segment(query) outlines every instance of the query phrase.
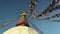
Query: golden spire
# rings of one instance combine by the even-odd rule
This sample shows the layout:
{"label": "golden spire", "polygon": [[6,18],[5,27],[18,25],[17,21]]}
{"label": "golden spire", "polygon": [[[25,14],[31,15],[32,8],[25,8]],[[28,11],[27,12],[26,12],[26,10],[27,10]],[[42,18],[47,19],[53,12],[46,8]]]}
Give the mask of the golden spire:
{"label": "golden spire", "polygon": [[15,25],[18,26],[28,26],[29,28],[29,24],[27,22],[26,18],[26,14],[25,9],[24,12],[23,10],[20,18],[17,24]]}

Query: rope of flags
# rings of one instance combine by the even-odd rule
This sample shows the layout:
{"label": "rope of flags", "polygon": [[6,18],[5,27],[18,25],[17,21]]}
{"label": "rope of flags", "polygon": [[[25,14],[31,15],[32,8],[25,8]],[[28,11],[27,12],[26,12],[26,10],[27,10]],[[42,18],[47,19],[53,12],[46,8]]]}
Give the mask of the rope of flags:
{"label": "rope of flags", "polygon": [[[49,13],[53,12],[54,10],[57,10],[60,9],[60,3],[59,0],[54,0],[50,3],[50,5],[40,14],[38,16],[32,16],[39,19],[41,17]],[[30,6],[31,9],[30,9],[30,15],[32,15],[34,9],[36,9],[36,8],[32,8],[36,6],[36,4],[33,4],[33,3]],[[59,14],[56,14],[50,17],[44,18],[43,19],[51,19],[51,18],[60,17],[60,13]],[[32,0],[30,0],[30,3]],[[55,5],[57,5],[56,7]],[[32,6],[34,6],[32,7]],[[54,21],[54,20],[53,20]]]}
{"label": "rope of flags", "polygon": [[60,22],[60,20],[51,20],[49,21],[56,22]]}
{"label": "rope of flags", "polygon": [[29,16],[33,15],[33,11],[35,16],[36,8],[37,0],[29,0],[29,9],[30,13]]}
{"label": "rope of flags", "polygon": [[9,21],[6,23],[0,26],[0,28],[2,28],[12,23],[20,18],[20,16],[17,17],[19,18],[15,18],[10,21]]}
{"label": "rope of flags", "polygon": [[13,23],[16,19],[15,17],[13,20],[6,23],[0,26],[0,28],[2,28],[8,25],[9,24]]}
{"label": "rope of flags", "polygon": [[50,17],[44,18],[42,19],[47,19],[48,20],[56,17],[60,17],[60,13],[58,14],[56,14]]}
{"label": "rope of flags", "polygon": [[60,9],[60,5],[59,5],[55,7],[54,6],[59,3],[59,0],[53,0],[50,4],[42,13],[37,16],[37,17],[41,17],[47,14],[47,13],[51,13],[53,10]]}

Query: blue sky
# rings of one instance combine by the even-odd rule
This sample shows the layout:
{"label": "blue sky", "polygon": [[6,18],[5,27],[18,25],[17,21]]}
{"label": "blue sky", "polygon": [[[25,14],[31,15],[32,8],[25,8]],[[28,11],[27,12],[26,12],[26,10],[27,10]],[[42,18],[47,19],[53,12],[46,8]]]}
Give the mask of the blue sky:
{"label": "blue sky", "polygon": [[[28,15],[29,13],[29,7],[28,0],[0,0],[0,25],[2,25],[8,22],[9,20],[10,22],[13,18],[17,18],[20,14],[18,12],[22,13],[20,12],[24,9],[25,9]],[[30,20],[41,30],[42,30],[44,34],[60,34],[60,23],[58,22],[54,22],[43,20],[36,20],[32,18]],[[52,0],[38,0],[37,7],[36,5],[37,12],[36,13],[37,15],[43,11],[50,3]],[[8,29],[14,27],[18,21],[17,19],[16,21],[11,24],[10,24],[5,27],[1,29],[0,30],[0,34],[1,34]],[[47,14],[51,16],[52,15],[57,14],[55,13],[60,13],[60,10],[54,10],[56,11],[51,12],[53,13]],[[57,20],[55,19],[60,19],[60,18],[53,18],[53,19]],[[31,28],[33,28],[32,25]]]}

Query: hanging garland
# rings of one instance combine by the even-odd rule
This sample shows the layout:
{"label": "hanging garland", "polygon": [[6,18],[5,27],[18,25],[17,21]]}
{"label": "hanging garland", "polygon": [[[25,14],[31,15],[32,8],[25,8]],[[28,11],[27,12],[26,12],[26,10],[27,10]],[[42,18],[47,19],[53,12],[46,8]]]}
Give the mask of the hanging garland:
{"label": "hanging garland", "polygon": [[[32,0],[29,0],[29,10],[30,10],[30,13],[29,16],[33,15],[33,12],[35,12],[36,11],[36,4],[37,4],[37,0],[34,0],[32,1]],[[35,14],[35,13],[34,14]]]}
{"label": "hanging garland", "polygon": [[17,17],[19,18],[15,18],[10,21],[9,21],[6,23],[0,26],[0,28],[3,28],[8,25],[12,23],[20,18],[20,16]]}
{"label": "hanging garland", "polygon": [[60,22],[60,20],[50,20],[53,22]]}
{"label": "hanging garland", "polygon": [[41,17],[47,14],[47,13],[51,13],[52,11],[57,9],[59,7],[55,7],[54,9],[54,6],[60,1],[58,0],[53,0],[49,6],[40,14],[36,17]]}
{"label": "hanging garland", "polygon": [[56,17],[60,17],[60,13],[58,14],[56,14],[50,17],[45,18],[43,19],[48,19],[48,20]]}

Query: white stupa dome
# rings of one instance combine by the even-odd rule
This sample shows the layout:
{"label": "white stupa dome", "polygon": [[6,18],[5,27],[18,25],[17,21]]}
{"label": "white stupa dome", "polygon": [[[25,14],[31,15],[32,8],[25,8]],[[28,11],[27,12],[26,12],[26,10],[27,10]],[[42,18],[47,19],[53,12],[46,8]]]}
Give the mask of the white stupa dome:
{"label": "white stupa dome", "polygon": [[18,26],[11,28],[1,34],[38,34],[36,31],[28,27],[24,26]]}

